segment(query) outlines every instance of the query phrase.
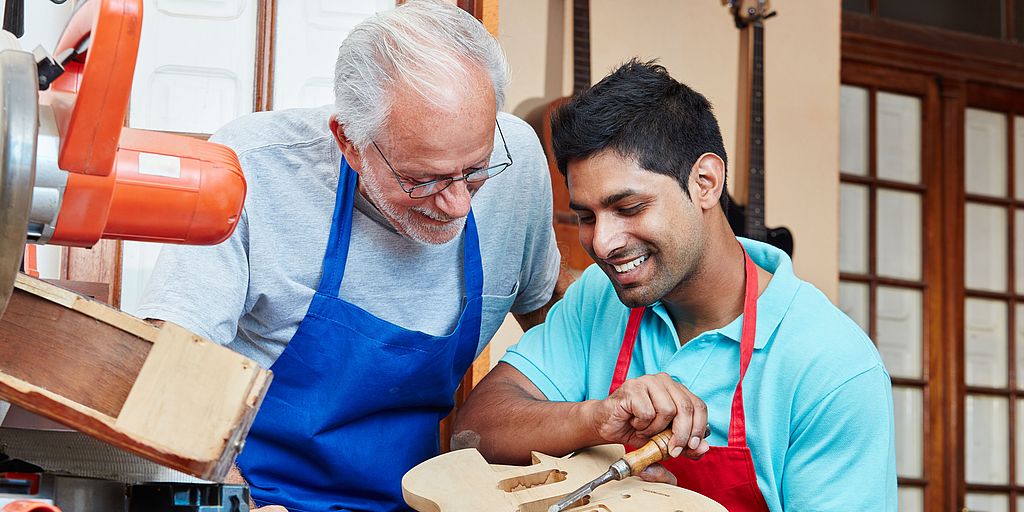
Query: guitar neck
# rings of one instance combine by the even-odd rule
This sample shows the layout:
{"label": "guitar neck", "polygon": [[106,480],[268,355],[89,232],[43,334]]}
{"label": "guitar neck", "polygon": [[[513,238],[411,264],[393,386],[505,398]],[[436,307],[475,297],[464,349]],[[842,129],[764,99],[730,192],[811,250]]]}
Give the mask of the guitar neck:
{"label": "guitar neck", "polygon": [[752,31],[752,52],[750,64],[751,89],[749,123],[747,190],[746,221],[746,233],[749,238],[764,241],[768,237],[764,221],[765,202],[764,177],[764,26],[759,20],[747,29]]}
{"label": "guitar neck", "polygon": [[573,94],[577,93],[589,87],[591,78],[590,51],[590,15],[589,0],[574,0],[573,5]]}

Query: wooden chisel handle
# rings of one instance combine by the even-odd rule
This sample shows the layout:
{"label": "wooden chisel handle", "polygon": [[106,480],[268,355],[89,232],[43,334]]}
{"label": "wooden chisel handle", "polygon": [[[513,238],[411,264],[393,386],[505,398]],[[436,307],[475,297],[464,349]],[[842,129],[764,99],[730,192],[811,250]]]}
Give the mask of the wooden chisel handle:
{"label": "wooden chisel handle", "polygon": [[648,442],[638,449],[625,455],[623,459],[629,466],[631,475],[636,475],[652,464],[670,458],[669,451],[669,442],[672,436],[672,430],[669,428],[652,437]]}

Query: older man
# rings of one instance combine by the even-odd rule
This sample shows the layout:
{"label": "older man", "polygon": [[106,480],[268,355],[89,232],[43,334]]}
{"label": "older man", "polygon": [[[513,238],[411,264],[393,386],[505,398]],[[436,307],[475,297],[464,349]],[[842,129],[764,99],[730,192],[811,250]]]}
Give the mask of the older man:
{"label": "older man", "polygon": [[[664,462],[671,475],[659,475],[717,500],[731,512],[834,511],[896,511],[896,489],[893,405],[890,378],[872,341],[814,286],[796,277],[787,254],[764,243],[734,237],[720,204],[725,184],[726,157],[719,128],[708,101],[655,64],[632,60],[558,110],[552,122],[555,152],[560,170],[567,176],[570,204],[580,220],[580,240],[595,262],[552,309],[543,325],[530,330],[473,392],[458,418],[459,441],[475,443],[492,462],[523,462],[532,450],[558,455],[596,444],[623,443],[636,446],[671,425],[671,453],[687,455]],[[701,438],[707,424],[711,426],[710,446]]]}
{"label": "older man", "polygon": [[408,468],[438,453],[438,422],[449,412],[459,380],[511,310],[525,327],[541,316],[557,280],[559,260],[550,219],[551,195],[545,159],[532,128],[510,115],[498,113],[507,80],[507,64],[497,43],[472,16],[440,0],[414,0],[358,25],[341,45],[336,66],[335,106],[248,115],[226,126],[211,139],[234,148],[248,177],[249,191],[239,228],[227,242],[213,248],[167,247],[161,256],[141,313],[148,317],[176,322],[251,357],[274,371],[274,380],[237,463],[258,505],[278,505],[294,512],[336,510],[393,510],[404,508],[399,481]]}

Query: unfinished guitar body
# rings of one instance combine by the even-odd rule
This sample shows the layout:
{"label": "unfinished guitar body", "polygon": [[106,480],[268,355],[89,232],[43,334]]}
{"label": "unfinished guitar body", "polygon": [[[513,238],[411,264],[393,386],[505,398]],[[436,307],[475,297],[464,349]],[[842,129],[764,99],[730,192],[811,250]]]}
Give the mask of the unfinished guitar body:
{"label": "unfinished guitar body", "polygon": [[[624,456],[622,445],[605,445],[581,451],[570,457],[557,458],[533,452],[534,464],[526,467],[491,465],[473,448],[443,454],[418,465],[405,475],[402,482],[403,496],[411,507],[420,512],[545,512],[560,499],[606,471],[611,463]],[[708,498],[689,490],[666,484],[646,482],[632,476],[626,480],[608,483],[596,489],[586,504],[579,504],[567,510],[574,512],[726,512],[725,508]]]}

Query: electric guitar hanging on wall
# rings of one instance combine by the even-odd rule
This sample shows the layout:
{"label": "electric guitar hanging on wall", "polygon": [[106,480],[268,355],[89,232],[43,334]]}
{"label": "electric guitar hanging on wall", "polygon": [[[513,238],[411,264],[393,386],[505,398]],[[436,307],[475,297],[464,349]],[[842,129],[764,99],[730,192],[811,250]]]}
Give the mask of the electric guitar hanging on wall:
{"label": "electric guitar hanging on wall", "polygon": [[[571,270],[580,272],[593,262],[579,242],[578,227],[575,214],[569,209],[569,200],[567,187],[564,178],[558,170],[553,151],[552,140],[551,115],[559,107],[571,98],[564,97],[552,101],[544,111],[541,123],[541,139],[548,160],[553,196],[553,221],[557,244],[564,264]],[[590,41],[589,0],[573,0],[573,95],[590,86],[591,73],[590,58]]]}
{"label": "electric guitar hanging on wall", "polygon": [[[740,31],[740,88],[738,109],[737,142],[737,153],[734,157],[734,191],[737,198],[745,199],[744,204],[737,204],[727,192],[729,206],[727,216],[731,226],[736,235],[765,242],[781,249],[792,257],[794,246],[793,234],[785,227],[771,228],[765,227],[764,146],[764,21],[777,13],[769,9],[767,0],[722,0],[723,5],[729,6],[737,27]],[[739,170],[746,170],[747,174],[741,174]]]}

